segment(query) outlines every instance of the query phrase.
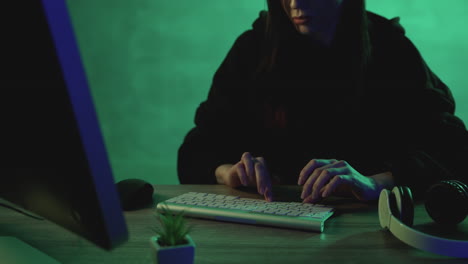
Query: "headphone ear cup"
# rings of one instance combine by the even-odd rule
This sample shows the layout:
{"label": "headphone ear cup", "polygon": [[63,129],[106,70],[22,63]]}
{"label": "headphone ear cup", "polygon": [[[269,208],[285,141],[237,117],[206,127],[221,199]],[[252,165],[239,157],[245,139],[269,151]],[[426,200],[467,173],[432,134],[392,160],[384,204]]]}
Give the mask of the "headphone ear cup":
{"label": "headphone ear cup", "polygon": [[414,207],[412,195],[411,191],[408,187],[404,186],[395,186],[392,191],[394,195],[395,199],[395,203],[397,208],[398,214],[394,214],[400,221],[406,225],[411,227],[413,225],[414,213]]}
{"label": "headphone ear cup", "polygon": [[395,195],[396,194],[392,191],[388,191],[388,203],[390,208],[391,215],[392,215],[398,219],[400,219],[400,212],[397,203]]}
{"label": "headphone ear cup", "polygon": [[437,223],[445,225],[455,225],[463,221],[466,217],[468,213],[468,186],[460,181],[452,180],[448,181],[442,181],[430,187],[426,194],[425,208],[430,217]]}

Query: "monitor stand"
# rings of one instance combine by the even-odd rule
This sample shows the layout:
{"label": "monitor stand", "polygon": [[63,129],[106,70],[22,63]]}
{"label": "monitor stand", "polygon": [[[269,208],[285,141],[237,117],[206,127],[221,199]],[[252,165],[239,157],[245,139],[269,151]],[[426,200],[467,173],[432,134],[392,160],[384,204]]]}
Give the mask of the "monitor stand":
{"label": "monitor stand", "polygon": [[14,237],[8,236],[0,236],[0,259],[2,263],[15,264],[28,264],[32,263],[49,264],[61,264],[58,261],[26,243]]}

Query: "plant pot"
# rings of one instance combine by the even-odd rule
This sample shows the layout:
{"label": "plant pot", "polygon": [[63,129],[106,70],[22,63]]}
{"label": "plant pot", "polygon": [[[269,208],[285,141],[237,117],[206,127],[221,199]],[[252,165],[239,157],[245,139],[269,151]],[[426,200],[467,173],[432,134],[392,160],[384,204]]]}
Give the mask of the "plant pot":
{"label": "plant pot", "polygon": [[195,255],[195,245],[193,241],[189,235],[184,236],[188,244],[184,244],[175,246],[161,246],[158,241],[159,237],[158,236],[154,236],[150,238],[150,242],[152,258],[154,264],[193,264]]}

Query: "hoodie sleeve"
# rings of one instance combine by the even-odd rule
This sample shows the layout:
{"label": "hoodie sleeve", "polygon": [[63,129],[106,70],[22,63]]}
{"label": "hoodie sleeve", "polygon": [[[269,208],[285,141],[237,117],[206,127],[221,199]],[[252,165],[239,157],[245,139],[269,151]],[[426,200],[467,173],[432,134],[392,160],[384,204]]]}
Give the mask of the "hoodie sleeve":
{"label": "hoodie sleeve", "polygon": [[255,34],[250,29],[239,36],[216,72],[214,76],[207,100],[200,104],[195,114],[195,126],[186,136],[178,152],[178,176],[181,184],[216,184],[215,170],[219,165],[228,163],[233,164],[238,162],[243,152],[251,150],[249,139],[248,130],[250,123],[248,108],[247,94],[250,90],[248,73],[254,63],[255,54]]}
{"label": "hoodie sleeve", "polygon": [[464,166],[468,161],[468,135],[464,122],[455,115],[455,101],[448,87],[433,73],[411,41],[401,33],[397,38],[392,49],[396,51],[393,55],[391,72],[395,73],[394,78],[396,82],[391,98],[393,103],[387,107],[393,109],[392,116],[389,120],[392,133],[388,142],[392,142],[393,150],[387,162],[394,176],[396,185],[406,185],[412,189],[415,198],[422,197],[427,189],[433,184],[443,179],[456,179],[467,182],[468,178]]}

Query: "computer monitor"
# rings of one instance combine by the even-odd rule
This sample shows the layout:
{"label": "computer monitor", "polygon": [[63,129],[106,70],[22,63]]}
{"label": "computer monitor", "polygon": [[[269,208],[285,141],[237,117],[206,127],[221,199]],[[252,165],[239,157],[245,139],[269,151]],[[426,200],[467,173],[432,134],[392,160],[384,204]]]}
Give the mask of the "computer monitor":
{"label": "computer monitor", "polygon": [[0,150],[2,154],[0,160],[0,197],[14,204],[53,222],[87,239],[103,249],[110,250],[128,240],[128,234],[110,164],[88,83],[65,0],[29,0],[27,1],[3,1],[1,5],[2,9],[1,23],[2,45],[0,62],[5,75],[0,78],[1,89],[0,96]]}

